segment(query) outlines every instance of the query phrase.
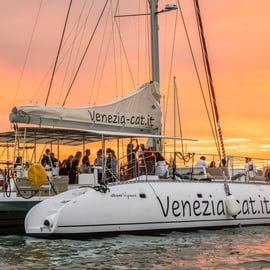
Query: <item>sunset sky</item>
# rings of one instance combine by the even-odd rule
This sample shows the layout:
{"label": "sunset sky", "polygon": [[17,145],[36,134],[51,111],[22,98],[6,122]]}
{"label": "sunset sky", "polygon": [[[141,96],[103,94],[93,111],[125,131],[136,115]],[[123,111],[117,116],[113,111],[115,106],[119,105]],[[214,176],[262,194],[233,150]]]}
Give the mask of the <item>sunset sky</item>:
{"label": "sunset sky", "polygon": [[[245,156],[262,156],[270,159],[270,21],[269,15],[270,0],[250,1],[201,0],[200,4],[210,62],[227,153]],[[1,131],[10,130],[8,115],[14,105],[34,103],[44,105],[52,72],[52,68],[57,52],[69,3],[69,0],[1,0],[0,5],[0,86],[1,90],[0,109]],[[210,129],[183,26],[179,12],[173,11],[159,15],[160,58],[161,74],[161,93],[169,98],[169,105],[167,123],[167,135],[172,135],[172,80],[168,96],[170,66],[175,19],[177,14],[177,27],[172,70],[172,76],[176,76],[184,137],[194,138],[200,140],[189,147],[202,153],[214,151]],[[80,72],[65,105],[69,107],[101,104],[128,94],[133,88],[133,84],[123,50],[120,46],[120,40],[116,25],[112,23],[117,1],[110,1],[92,42]],[[68,86],[91,35],[105,1],[77,0],[73,2],[66,32],[64,45],[59,58],[62,62],[55,75],[48,105],[62,105]],[[149,69],[147,16],[122,18],[119,21],[119,28],[135,86],[137,86],[150,80]],[[187,27],[204,86],[205,82],[202,66],[202,60],[192,0],[180,0]],[[148,1],[138,0],[134,1],[120,0],[118,14],[145,13]],[[39,15],[29,52],[29,45],[39,8]],[[174,1],[159,1],[159,10],[167,3],[174,3]],[[89,11],[89,20],[85,20]],[[29,57],[25,63],[27,52]],[[24,62],[26,67],[22,73]]]}

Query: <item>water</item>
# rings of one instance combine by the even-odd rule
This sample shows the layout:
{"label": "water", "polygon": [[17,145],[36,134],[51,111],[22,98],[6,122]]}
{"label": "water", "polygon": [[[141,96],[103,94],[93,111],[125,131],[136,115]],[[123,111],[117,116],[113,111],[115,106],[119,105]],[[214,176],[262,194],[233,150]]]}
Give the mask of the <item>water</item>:
{"label": "water", "polygon": [[76,240],[59,239],[55,240],[40,239],[17,235],[7,236],[0,236],[0,269],[104,269],[156,269],[160,270],[167,269],[185,269],[189,270],[202,269],[270,269],[270,226],[260,226],[258,227],[232,228],[213,231],[203,230],[192,232],[174,232],[157,236],[145,236],[123,235],[98,239]]}

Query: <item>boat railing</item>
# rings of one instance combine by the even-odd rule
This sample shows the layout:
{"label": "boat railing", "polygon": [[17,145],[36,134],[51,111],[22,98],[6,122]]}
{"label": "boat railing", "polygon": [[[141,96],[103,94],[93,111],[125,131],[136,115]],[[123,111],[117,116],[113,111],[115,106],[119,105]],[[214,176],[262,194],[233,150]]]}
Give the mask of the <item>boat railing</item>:
{"label": "boat railing", "polygon": [[174,156],[175,160],[176,168],[194,168],[194,167],[201,156],[205,156],[207,165],[206,171],[205,172],[207,177],[216,180],[229,180],[233,181],[250,182],[263,181],[270,182],[270,162],[266,159],[252,158],[252,163],[255,167],[254,174],[250,174],[247,170],[245,161],[247,157],[233,156],[228,156],[223,160],[217,155],[210,154],[186,153],[177,152],[175,153],[170,153],[170,156]]}
{"label": "boat railing", "polygon": [[114,166],[106,159],[103,171],[102,182],[104,183],[111,182],[124,181],[132,179],[138,179],[144,175],[146,180],[149,175],[156,175],[156,159],[154,155],[146,157],[142,156],[134,159],[127,155],[124,155],[117,160]]}

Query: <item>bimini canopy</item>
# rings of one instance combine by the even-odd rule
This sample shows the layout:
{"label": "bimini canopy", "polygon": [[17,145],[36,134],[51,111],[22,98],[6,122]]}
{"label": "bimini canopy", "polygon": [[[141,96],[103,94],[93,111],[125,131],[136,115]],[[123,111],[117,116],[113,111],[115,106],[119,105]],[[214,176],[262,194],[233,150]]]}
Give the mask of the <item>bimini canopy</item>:
{"label": "bimini canopy", "polygon": [[159,85],[156,83],[148,83],[140,87],[128,96],[115,101],[109,104],[98,106],[75,108],[53,107],[27,105],[17,106],[13,108],[9,118],[12,123],[22,123],[33,124],[41,126],[51,126],[89,130],[123,132],[143,134],[157,134],[161,127],[161,111],[159,101]]}
{"label": "bimini canopy", "polygon": [[97,141],[114,139],[135,137],[148,138],[158,138],[183,140],[196,141],[191,139],[176,138],[168,136],[163,136],[146,134],[128,133],[111,132],[103,131],[94,131],[76,130],[60,128],[50,128],[28,127],[20,127],[15,131],[4,132],[0,133],[0,143],[5,143],[10,145],[15,142],[15,135],[19,138],[21,143],[32,144],[54,144],[76,146]]}

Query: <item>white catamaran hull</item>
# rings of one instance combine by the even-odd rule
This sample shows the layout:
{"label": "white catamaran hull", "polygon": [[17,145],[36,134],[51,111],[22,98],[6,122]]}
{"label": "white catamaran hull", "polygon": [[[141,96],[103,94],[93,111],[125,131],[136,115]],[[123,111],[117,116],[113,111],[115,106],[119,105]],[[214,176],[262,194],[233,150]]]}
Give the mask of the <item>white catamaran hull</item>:
{"label": "white catamaran hull", "polygon": [[[68,191],[46,200],[33,207],[28,213],[25,220],[25,229],[27,234],[37,235],[41,236],[71,234],[88,234],[143,231],[168,230],[201,228],[248,225],[270,224],[270,188],[269,184],[243,183],[228,182],[229,191],[233,196],[228,196],[227,184],[223,182],[212,182],[208,183],[202,182],[164,181],[151,181],[133,181],[109,186],[109,191],[103,193],[88,187]],[[232,213],[237,208],[237,217]],[[228,201],[229,197],[236,198]]]}

